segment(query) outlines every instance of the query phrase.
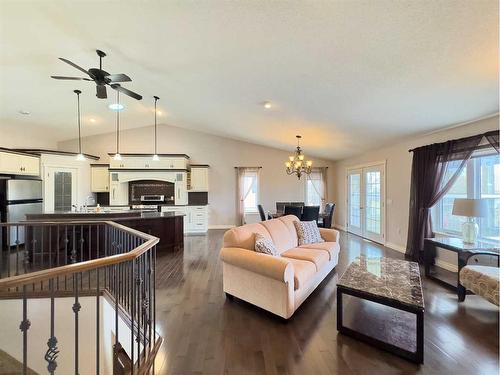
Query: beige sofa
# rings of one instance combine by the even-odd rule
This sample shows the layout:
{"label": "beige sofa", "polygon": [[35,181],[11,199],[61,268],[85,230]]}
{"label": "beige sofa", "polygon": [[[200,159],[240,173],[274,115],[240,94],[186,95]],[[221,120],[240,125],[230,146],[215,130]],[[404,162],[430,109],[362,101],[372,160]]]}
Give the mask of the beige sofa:
{"label": "beige sofa", "polygon": [[[283,318],[288,319],[338,263],[339,249],[339,232],[333,229],[320,228],[320,233],[325,242],[298,246],[298,239],[294,223],[299,219],[291,214],[280,218],[253,224],[249,224],[229,230],[224,235],[223,247],[220,254],[223,264],[223,288],[225,293],[230,296],[234,296],[267,310]],[[259,233],[273,240],[281,256],[274,256],[254,251],[255,233]]]}

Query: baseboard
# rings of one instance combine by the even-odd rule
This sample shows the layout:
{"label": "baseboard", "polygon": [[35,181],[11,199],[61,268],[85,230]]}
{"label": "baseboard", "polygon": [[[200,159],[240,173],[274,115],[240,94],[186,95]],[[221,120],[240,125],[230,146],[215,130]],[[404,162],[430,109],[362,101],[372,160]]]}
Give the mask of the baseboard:
{"label": "baseboard", "polygon": [[346,227],[336,224],[335,225],[334,223],[333,228],[338,229],[343,231],[347,231],[346,228]]}
{"label": "baseboard", "polygon": [[220,224],[216,225],[210,225],[209,224],[208,229],[230,229],[235,227],[235,225],[229,224]]}
{"label": "baseboard", "polygon": [[404,254],[405,252],[406,254],[406,248],[400,245],[394,243],[388,242],[386,242],[385,246],[389,248]]}

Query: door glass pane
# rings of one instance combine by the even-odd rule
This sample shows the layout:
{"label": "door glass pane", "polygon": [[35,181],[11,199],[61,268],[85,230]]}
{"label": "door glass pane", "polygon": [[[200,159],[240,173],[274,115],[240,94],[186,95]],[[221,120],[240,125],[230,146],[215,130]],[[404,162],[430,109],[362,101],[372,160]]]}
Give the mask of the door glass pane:
{"label": "door glass pane", "polygon": [[365,208],[366,230],[373,233],[381,234],[381,171],[368,171],[365,176],[366,180],[365,187]]}
{"label": "door glass pane", "polygon": [[355,227],[361,227],[360,199],[360,192],[361,174],[349,174],[349,190],[350,194],[349,199],[350,204],[349,205],[349,225]]}
{"label": "door glass pane", "polygon": [[54,172],[54,210],[59,211],[71,211],[72,199],[72,172]]}

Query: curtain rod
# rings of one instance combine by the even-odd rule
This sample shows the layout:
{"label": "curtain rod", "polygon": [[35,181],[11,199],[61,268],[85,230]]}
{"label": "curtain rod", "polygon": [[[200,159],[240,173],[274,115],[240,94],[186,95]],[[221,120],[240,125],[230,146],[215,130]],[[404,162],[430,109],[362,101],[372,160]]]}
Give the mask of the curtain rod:
{"label": "curtain rod", "polygon": [[[499,130],[492,130],[494,131],[489,131],[482,134],[472,135],[474,136],[460,138],[455,140],[456,141],[462,140],[473,137],[479,136],[483,135],[481,136],[485,137],[489,135],[498,134],[499,132]],[[429,144],[427,145],[421,146],[411,149],[408,150],[408,152],[412,152],[421,147],[424,147],[429,146],[435,144],[440,144],[436,142],[436,143]],[[478,146],[484,148],[488,147],[492,147],[491,144],[487,144],[489,145]],[[439,142],[442,143],[446,143],[447,141],[443,142]],[[458,150],[461,151],[467,151],[465,150]]]}

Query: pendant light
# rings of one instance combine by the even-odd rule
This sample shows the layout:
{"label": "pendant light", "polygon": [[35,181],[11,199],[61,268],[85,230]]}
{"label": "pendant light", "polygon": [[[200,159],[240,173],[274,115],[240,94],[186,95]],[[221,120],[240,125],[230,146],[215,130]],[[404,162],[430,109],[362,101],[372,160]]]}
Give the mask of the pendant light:
{"label": "pendant light", "polygon": [[159,157],[157,153],[157,102],[159,99],[159,97],[158,96],[154,96],[154,101],[155,99],[154,105],[154,109],[155,113],[154,116],[155,120],[154,125],[154,154],[152,158],[153,161],[159,161]]}
{"label": "pendant light", "polygon": [[81,141],[81,129],[80,108],[80,97],[81,91],[79,90],[74,90],[74,92],[77,96],[77,113],[78,133],[78,153],[76,159],[76,160],[81,161],[87,160],[85,158],[85,157],[82,152]]}
{"label": "pendant light", "polygon": [[[119,152],[119,134],[120,110],[116,110],[116,152],[113,158],[115,160],[122,160],[122,158]],[[117,89],[117,105],[118,107],[120,103],[119,100],[119,92]]]}

